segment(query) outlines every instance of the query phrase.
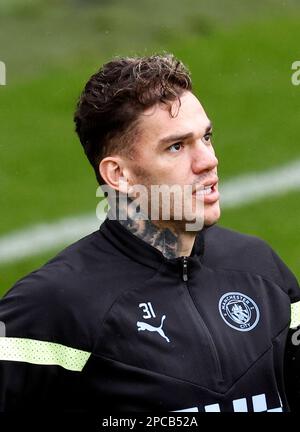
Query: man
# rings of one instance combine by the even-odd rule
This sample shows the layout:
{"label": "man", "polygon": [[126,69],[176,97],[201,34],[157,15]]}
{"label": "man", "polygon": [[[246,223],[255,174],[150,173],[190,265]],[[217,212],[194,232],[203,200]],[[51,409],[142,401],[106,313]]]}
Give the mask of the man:
{"label": "man", "polygon": [[[5,411],[35,408],[68,411],[109,410],[134,411],[285,411],[289,409],[284,380],[284,355],[290,321],[290,303],[300,301],[300,291],[296,279],[271,248],[261,240],[216,226],[220,213],[217,170],[218,161],[211,143],[212,125],[197,97],[192,92],[191,80],[187,69],[170,54],[143,58],[118,58],[104,65],[87,83],[79,101],[75,117],[76,129],[86,154],[95,171],[99,184],[111,191],[108,198],[114,208],[99,230],[67,248],[41,268],[19,281],[6,295],[0,304],[0,320],[5,324],[6,334],[0,341],[0,408]],[[156,185],[177,186],[175,193],[169,194],[169,215],[163,218],[165,202],[150,194]],[[176,211],[181,206],[181,215]],[[289,383],[294,398],[294,390]]]}

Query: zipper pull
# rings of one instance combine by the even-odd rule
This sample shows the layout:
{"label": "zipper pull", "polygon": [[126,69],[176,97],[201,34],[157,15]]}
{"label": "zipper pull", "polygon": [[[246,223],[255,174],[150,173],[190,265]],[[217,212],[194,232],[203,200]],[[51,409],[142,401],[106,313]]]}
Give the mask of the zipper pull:
{"label": "zipper pull", "polygon": [[183,281],[187,282],[186,281],[188,280],[187,265],[187,258],[185,255],[183,258]]}

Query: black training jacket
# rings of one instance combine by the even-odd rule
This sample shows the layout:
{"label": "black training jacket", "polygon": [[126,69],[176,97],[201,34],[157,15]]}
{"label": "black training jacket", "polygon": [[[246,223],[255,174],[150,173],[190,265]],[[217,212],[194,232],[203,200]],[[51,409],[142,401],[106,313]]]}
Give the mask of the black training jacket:
{"label": "black training jacket", "polygon": [[73,411],[220,411],[285,411],[289,409],[284,381],[284,356],[290,321],[290,303],[300,301],[300,290],[295,277],[267,244],[258,238],[241,234],[215,225],[204,229],[197,235],[191,256],[167,259],[156,249],[134,235],[118,222],[107,219],[98,230],[65,249],[42,267],[18,281],[0,302],[0,411],[46,410]]}

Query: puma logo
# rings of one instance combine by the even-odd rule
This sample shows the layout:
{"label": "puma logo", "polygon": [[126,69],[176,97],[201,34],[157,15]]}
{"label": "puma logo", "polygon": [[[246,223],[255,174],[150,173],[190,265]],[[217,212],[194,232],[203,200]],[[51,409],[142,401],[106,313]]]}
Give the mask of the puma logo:
{"label": "puma logo", "polygon": [[165,320],[166,316],[164,315],[163,314],[161,321],[161,323],[159,327],[155,327],[147,323],[143,322],[137,322],[138,331],[143,331],[147,330],[151,332],[156,332],[165,339],[166,339],[167,342],[170,342],[169,338],[166,336],[162,328],[164,320]]}

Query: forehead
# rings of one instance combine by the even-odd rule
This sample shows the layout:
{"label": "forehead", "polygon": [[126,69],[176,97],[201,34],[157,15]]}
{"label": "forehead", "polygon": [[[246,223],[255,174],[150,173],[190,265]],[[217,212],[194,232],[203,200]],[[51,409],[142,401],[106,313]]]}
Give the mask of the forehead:
{"label": "forehead", "polygon": [[179,106],[178,99],[171,103],[171,113],[176,117],[171,117],[169,105],[159,104],[146,110],[140,117],[139,124],[140,135],[142,139],[156,143],[160,140],[166,138],[168,135],[193,133],[196,135],[204,133],[210,122],[201,104],[195,95],[190,92],[185,92],[180,98],[181,103]]}

